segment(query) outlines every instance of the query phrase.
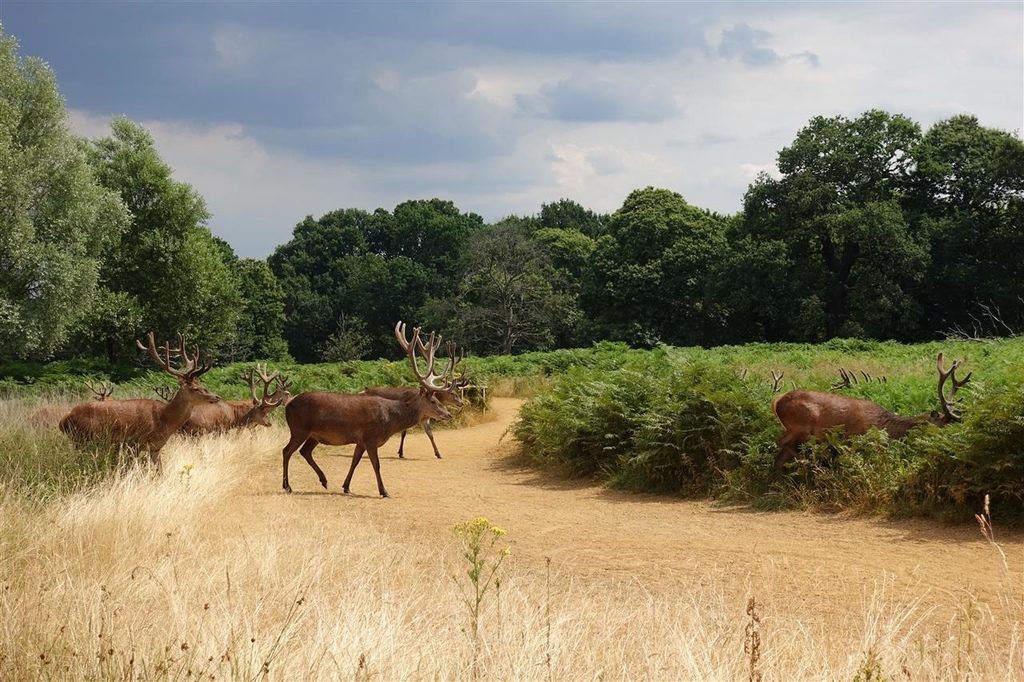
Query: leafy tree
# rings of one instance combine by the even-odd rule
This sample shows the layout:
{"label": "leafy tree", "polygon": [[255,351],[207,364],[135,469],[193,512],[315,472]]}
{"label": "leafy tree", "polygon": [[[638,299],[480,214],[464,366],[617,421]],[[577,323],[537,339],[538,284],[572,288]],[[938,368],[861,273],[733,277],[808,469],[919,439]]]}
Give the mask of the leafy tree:
{"label": "leafy tree", "polygon": [[0,31],[0,358],[46,358],[63,344],[95,299],[100,260],[105,245],[126,227],[128,216],[118,196],[98,183],[87,158],[84,141],[72,135],[67,127],[65,106],[52,71],[39,59],[18,57],[16,40]]}
{"label": "leafy tree", "polygon": [[292,241],[276,250],[269,262],[285,292],[287,321],[285,335],[292,352],[300,362],[320,359],[342,316],[361,321],[370,344],[365,353],[378,357],[395,357],[400,353],[391,334],[397,320],[415,323],[421,307],[432,298],[445,298],[453,294],[464,270],[467,238],[483,224],[478,215],[460,213],[451,202],[434,199],[400,203],[392,214],[382,208],[371,214],[355,209],[335,211],[315,220],[310,216],[295,229]]}
{"label": "leafy tree", "polygon": [[462,284],[457,332],[451,336],[480,354],[510,354],[517,351],[545,350],[553,346],[554,330],[566,322],[569,301],[558,289],[556,283],[559,278],[542,246],[529,238],[528,229],[521,219],[508,219],[472,235],[469,248],[469,268]]}
{"label": "leafy tree", "polygon": [[[1019,286],[1024,274],[1019,255],[1024,245],[1024,146],[1019,137],[1006,132],[983,127],[974,116],[961,115],[938,123],[929,129],[912,154],[916,165],[912,178],[911,205],[924,232],[931,238],[934,256],[922,297],[926,312],[926,329],[934,331],[967,330],[982,332],[1005,332],[1005,326],[1020,329],[1024,324],[1024,301],[1020,299]],[[999,320],[996,326],[974,329],[986,310]]]}
{"label": "leafy tree", "polygon": [[594,322],[603,338],[625,341],[635,346],[651,346],[659,342],[677,345],[712,343],[721,323],[709,297],[712,284],[711,273],[725,255],[725,219],[690,205],[676,192],[650,187],[631,193],[619,210],[611,216],[606,234],[599,238],[587,265],[582,284],[581,305],[587,317]]}
{"label": "leafy tree", "polygon": [[233,265],[240,284],[242,303],[236,334],[236,341],[240,351],[237,360],[283,360],[288,358],[288,348],[283,336],[285,321],[285,296],[283,290],[266,261],[251,259],[240,259]]}
{"label": "leafy tree", "polygon": [[[736,238],[780,242],[786,246],[789,267],[786,275],[796,288],[796,298],[769,306],[778,309],[787,304],[802,322],[794,327],[794,337],[801,340],[864,335],[887,338],[906,338],[914,333],[920,316],[912,295],[921,282],[930,257],[926,239],[912,229],[903,215],[902,202],[914,164],[910,154],[920,138],[919,126],[905,117],[871,110],[857,119],[815,117],[777,157],[781,180],[762,174],[746,194],[743,224]],[[789,297],[794,288],[781,289]]]}
{"label": "leafy tree", "polygon": [[369,350],[370,346],[370,339],[366,332],[366,325],[357,317],[347,317],[343,313],[339,320],[335,332],[328,337],[321,352],[322,359],[326,362],[340,362],[364,359]]}
{"label": "leafy tree", "polygon": [[153,331],[157,336],[168,338],[179,331],[211,353],[228,344],[234,334],[241,303],[238,281],[224,258],[222,245],[217,243],[205,225],[209,216],[203,200],[192,187],[171,178],[171,169],[160,159],[151,137],[143,127],[125,118],[115,118],[111,125],[111,136],[94,141],[92,151],[93,163],[104,186],[119,193],[131,214],[130,226],[106,255],[101,275],[104,288],[115,294],[121,294],[143,317],[142,331]]}
{"label": "leafy tree", "polygon": [[594,213],[592,210],[586,209],[576,202],[563,198],[556,202],[542,205],[538,220],[540,227],[577,231],[591,238],[595,239],[604,233],[608,220],[608,216]]}
{"label": "leafy tree", "polygon": [[[812,306],[810,311],[797,309],[792,302],[800,300],[799,292],[788,274],[793,266],[784,242],[780,240],[754,239],[748,234],[739,236],[733,227],[727,232],[729,244],[726,256],[713,273],[713,298],[724,311],[725,322],[718,341],[731,344],[740,344],[752,341],[780,341],[792,338],[794,327],[813,329],[822,326],[817,306]],[[742,217],[737,217],[732,224],[742,224]],[[809,313],[811,320],[802,319]]]}
{"label": "leafy tree", "polygon": [[267,261],[284,291],[286,320],[284,334],[291,354],[300,362],[318,361],[323,344],[335,330],[342,306],[340,302],[352,269],[347,257],[368,251],[366,237],[375,218],[364,210],[346,209],[327,213],[318,220],[309,215],[295,227],[291,241],[277,248]]}
{"label": "leafy tree", "polygon": [[432,293],[453,292],[464,270],[464,260],[469,236],[483,226],[482,218],[474,213],[462,214],[452,202],[435,198],[428,200],[411,200],[397,205],[391,215],[379,208],[375,215],[374,230],[369,236],[370,250],[388,259],[404,257],[425,267],[433,276]]}

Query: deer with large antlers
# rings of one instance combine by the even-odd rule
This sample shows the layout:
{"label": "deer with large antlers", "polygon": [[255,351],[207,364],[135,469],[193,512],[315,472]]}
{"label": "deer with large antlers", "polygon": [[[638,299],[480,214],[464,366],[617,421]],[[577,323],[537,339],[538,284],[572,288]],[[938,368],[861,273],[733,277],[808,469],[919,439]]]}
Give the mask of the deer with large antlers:
{"label": "deer with large antlers", "polygon": [[[105,439],[135,450],[146,450],[158,471],[162,468],[160,451],[170,437],[182,427],[196,405],[219,402],[221,398],[199,383],[198,378],[211,369],[212,363],[201,364],[198,345],[190,358],[182,333],[178,335],[178,346],[172,349],[169,343],[157,348],[151,331],[148,335],[148,347],[137,341],[138,347],[149,354],[156,363],[179,381],[179,387],[173,398],[166,402],[149,399],[106,400],[83,403],[72,408],[58,425],[77,445]],[[172,366],[172,357],[180,357],[184,366],[180,370]]]}
{"label": "deer with large antlers", "polygon": [[[416,344],[427,363],[426,380],[433,390],[433,394],[442,405],[461,408],[464,403],[460,393],[465,383],[464,379],[457,377],[454,369],[463,356],[456,357],[455,345],[448,341],[447,348],[448,360],[444,371],[438,376],[434,371],[435,354],[441,343],[441,336],[431,333],[426,343],[420,341]],[[396,400],[406,400],[421,391],[418,387],[403,387],[384,386],[367,388],[361,393]],[[442,457],[434,439],[429,417],[420,423],[431,444],[436,458]],[[404,327],[400,336],[396,332],[396,339],[408,354],[411,341],[406,337]],[[398,451],[398,457],[404,460],[404,443],[408,430],[403,428]]]}
{"label": "deer with large antlers", "polygon": [[[223,433],[236,428],[254,428],[258,426],[271,427],[269,416],[276,408],[287,402],[291,395],[289,391],[290,381],[276,371],[268,375],[265,367],[258,364],[254,367],[242,372],[240,378],[248,384],[252,400],[223,400],[219,402],[196,405],[180,430],[187,435],[200,435],[208,433]],[[257,384],[260,384],[261,395],[257,395]],[[270,390],[272,383],[275,388]]]}
{"label": "deer with large antlers", "polygon": [[288,475],[289,459],[296,449],[313,469],[323,487],[327,488],[326,477],[311,455],[318,444],[335,445],[356,444],[351,463],[342,491],[348,495],[353,474],[365,451],[374,469],[380,497],[389,497],[382,481],[377,450],[394,434],[412,427],[426,419],[448,420],[452,417],[436,396],[437,390],[419,370],[416,354],[421,347],[419,340],[420,328],[414,328],[412,342],[406,342],[406,325],[399,321],[395,328],[395,336],[405,349],[420,387],[414,395],[401,400],[394,400],[374,395],[319,392],[302,393],[294,397],[285,408],[286,420],[290,430],[290,440],[283,449],[283,489],[291,493]]}
{"label": "deer with large antlers", "polygon": [[[956,360],[948,371],[944,369],[943,354],[939,353],[937,363],[939,377],[938,396],[942,412],[933,411],[907,417],[893,414],[873,401],[812,390],[793,390],[775,398],[772,403],[773,412],[786,430],[776,442],[780,449],[775,459],[775,478],[781,478],[787,461],[797,456],[797,448],[810,439],[819,437],[831,429],[840,427],[846,435],[861,435],[873,427],[885,431],[892,438],[903,438],[910,429],[927,422],[941,427],[961,420],[961,416],[953,411],[956,392],[971,379],[971,373],[958,381],[954,374],[961,362]],[[953,381],[948,396],[943,389],[948,379]]]}

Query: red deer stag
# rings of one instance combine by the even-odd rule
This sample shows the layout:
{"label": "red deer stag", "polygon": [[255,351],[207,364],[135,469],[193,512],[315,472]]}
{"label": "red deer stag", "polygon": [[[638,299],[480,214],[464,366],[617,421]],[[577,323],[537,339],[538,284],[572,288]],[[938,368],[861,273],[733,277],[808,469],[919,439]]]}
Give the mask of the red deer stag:
{"label": "red deer stag", "polygon": [[[198,347],[190,358],[182,334],[178,333],[178,347],[173,349],[167,344],[161,347],[165,354],[161,357],[151,331],[148,335],[148,348],[137,341],[138,348],[148,352],[157,364],[179,380],[179,387],[173,398],[167,402],[141,398],[137,399],[92,401],[75,406],[60,422],[60,428],[76,445],[104,439],[137,450],[147,450],[158,472],[162,467],[160,451],[172,434],[178,431],[188,418],[195,405],[218,402],[220,398],[199,383],[197,378],[211,369],[212,363],[200,364]],[[181,370],[171,367],[171,356],[180,356],[185,363]]]}
{"label": "red deer stag", "polygon": [[[290,430],[290,439],[283,451],[283,489],[291,493],[288,477],[288,466],[291,455],[301,445],[300,453],[314,471],[323,487],[327,488],[326,476],[311,456],[317,444],[337,445],[355,444],[351,465],[343,485],[343,492],[348,494],[353,473],[365,451],[368,455],[374,470],[380,496],[385,498],[389,496],[383,484],[380,472],[378,449],[394,434],[414,426],[426,419],[448,420],[452,417],[435,395],[436,391],[419,371],[415,354],[418,346],[419,328],[414,328],[412,342],[404,346],[421,387],[414,395],[403,400],[394,400],[373,395],[315,392],[299,394],[290,401],[285,408],[286,420]],[[405,325],[400,321],[395,328],[396,338],[405,339]]]}
{"label": "red deer stag", "polygon": [[[419,342],[418,346],[427,363],[427,381],[433,390],[433,394],[442,405],[460,408],[464,405],[460,392],[465,383],[463,379],[456,379],[455,368],[462,357],[456,357],[454,345],[449,341],[447,348],[449,359],[444,371],[440,376],[434,373],[434,356],[440,346],[441,336],[431,334],[426,344]],[[394,400],[405,400],[416,395],[421,390],[417,387],[389,387],[372,387],[364,390],[363,394],[377,396]],[[442,457],[436,444],[430,425],[430,419],[425,419],[420,424],[431,442],[436,459]],[[410,342],[405,336],[403,328],[401,336],[396,333],[397,341],[408,354]],[[401,433],[398,457],[404,459],[404,442],[408,429],[404,429]],[[438,381],[443,381],[439,386]]]}
{"label": "red deer stag", "polygon": [[[812,438],[817,438],[830,429],[841,427],[846,435],[862,435],[873,427],[883,430],[892,438],[902,438],[914,427],[927,422],[941,427],[953,422],[960,422],[961,416],[953,412],[955,393],[971,379],[971,372],[962,380],[956,380],[955,372],[961,363],[956,360],[948,371],[944,370],[943,356],[940,352],[937,363],[939,377],[938,393],[942,414],[935,411],[907,417],[894,414],[872,401],[812,390],[793,390],[775,398],[772,403],[773,412],[786,430],[776,442],[780,449],[775,459],[775,478],[781,478],[787,461],[797,456],[797,447]],[[947,379],[953,379],[948,397],[943,390]]]}
{"label": "red deer stag", "polygon": [[[199,435],[209,433],[223,433],[236,428],[253,428],[257,426],[271,427],[269,416],[272,411],[289,399],[291,395],[288,390],[290,381],[275,371],[268,377],[265,366],[258,365],[245,371],[239,377],[248,384],[252,400],[231,400],[196,405],[180,431],[190,435]],[[257,377],[262,388],[262,396],[257,395]],[[275,390],[270,392],[271,383],[276,384]]]}

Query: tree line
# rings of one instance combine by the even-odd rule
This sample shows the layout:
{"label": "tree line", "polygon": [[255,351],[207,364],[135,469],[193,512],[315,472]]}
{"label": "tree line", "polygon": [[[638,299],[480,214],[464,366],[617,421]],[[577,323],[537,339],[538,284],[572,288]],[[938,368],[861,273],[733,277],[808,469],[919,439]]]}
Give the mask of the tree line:
{"label": "tree line", "polygon": [[174,180],[145,128],[125,118],[114,119],[108,136],[90,141],[71,133],[54,74],[41,60],[18,56],[16,40],[0,32],[0,359],[102,357],[114,362],[136,357],[135,340],[148,330],[165,339],[180,331],[226,361],[293,359],[314,362],[398,356],[390,332],[399,318],[441,332],[473,353],[485,355],[586,346],[600,340],[623,341],[634,347],[712,345],[783,341],[814,342],[843,337],[914,342],[951,334],[984,336],[1012,334],[1024,326],[1024,303],[1017,284],[1024,274],[1024,144],[1017,134],[982,126],[976,117],[962,113],[925,129],[902,114],[871,110],[856,118],[815,116],[777,156],[778,175],[761,174],[747,189],[741,213],[726,216],[691,205],[668,188],[638,188],[610,215],[596,213],[567,198],[542,205],[535,216],[510,216],[491,224],[443,199],[405,201],[392,210],[344,208],[298,222],[290,239],[265,260],[242,258],[209,231],[206,204],[193,187]]}

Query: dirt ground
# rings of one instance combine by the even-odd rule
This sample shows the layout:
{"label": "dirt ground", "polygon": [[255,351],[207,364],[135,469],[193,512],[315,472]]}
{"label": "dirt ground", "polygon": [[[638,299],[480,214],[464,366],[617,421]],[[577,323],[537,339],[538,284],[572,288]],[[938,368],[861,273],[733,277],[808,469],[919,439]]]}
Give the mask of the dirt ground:
{"label": "dirt ground", "polygon": [[769,589],[775,598],[806,602],[807,607],[863,612],[866,594],[881,582],[897,583],[906,595],[957,600],[969,589],[980,601],[994,603],[1002,593],[1021,600],[1024,589],[1024,533],[996,528],[996,537],[1006,554],[1006,562],[982,536],[976,524],[950,526],[928,521],[893,521],[823,513],[759,512],[740,507],[718,507],[708,503],[612,491],[584,482],[555,479],[515,464],[513,440],[507,429],[515,419],[521,400],[493,399],[496,420],[456,430],[434,430],[443,459],[435,459],[426,436],[418,428],[408,434],[405,461],[397,459],[398,436],[381,448],[381,472],[391,499],[378,498],[371,464],[364,458],[354,474],[351,496],[341,494],[341,485],[349,466],[352,447],[319,447],[314,455],[328,477],[328,490],[321,488],[308,464],[297,454],[290,461],[290,482],[295,493],[289,497],[280,491],[281,460],[279,450],[261,455],[259,493],[263,504],[275,507],[275,514],[300,513],[306,505],[283,502],[315,495],[318,510],[353,508],[392,527],[399,517],[409,532],[423,538],[449,536],[452,525],[481,515],[507,530],[516,561],[542,569],[548,559],[561,572],[585,578],[624,578],[650,586],[701,584],[710,576],[729,593],[750,594]]}

